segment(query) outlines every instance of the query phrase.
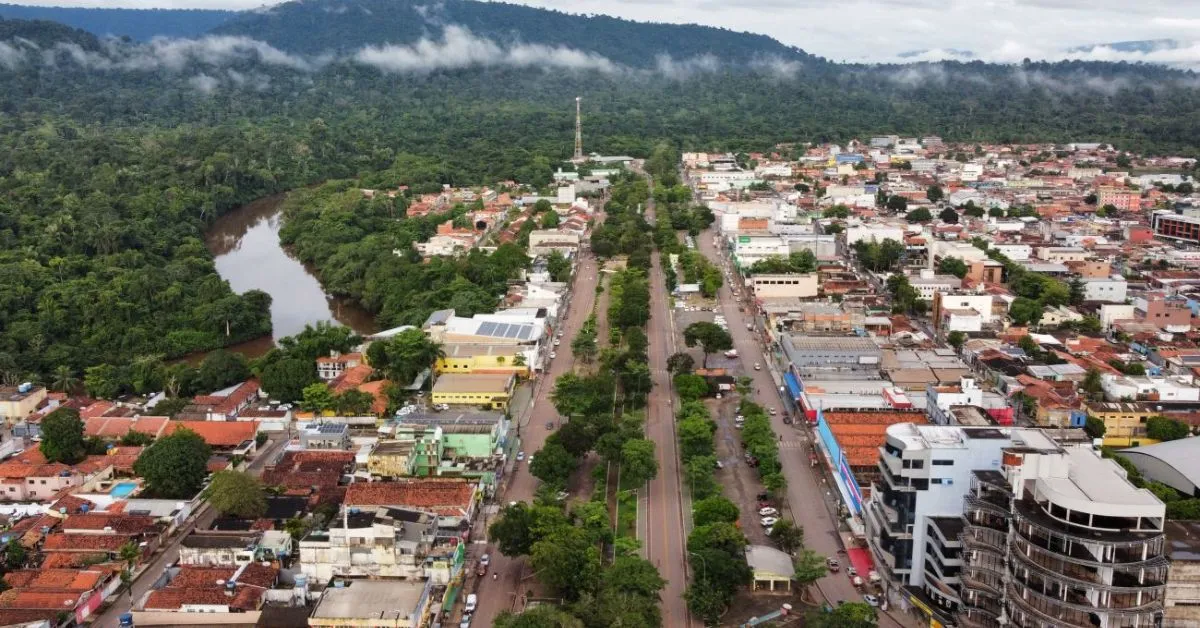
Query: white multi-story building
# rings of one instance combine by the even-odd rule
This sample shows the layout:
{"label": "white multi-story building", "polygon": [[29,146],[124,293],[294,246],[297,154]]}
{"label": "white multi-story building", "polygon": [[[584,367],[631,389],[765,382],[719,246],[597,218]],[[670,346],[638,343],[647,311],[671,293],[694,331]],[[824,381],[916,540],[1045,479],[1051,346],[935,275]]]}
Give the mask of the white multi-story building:
{"label": "white multi-story building", "polygon": [[1119,464],[1103,459],[1079,430],[1064,430],[900,424],[888,427],[879,463],[880,477],[864,510],[869,547],[886,575],[886,594],[893,602],[918,607],[936,621],[974,627],[1014,626],[1020,628],[1079,627],[1117,628],[1151,626],[1163,608],[1167,563],[1163,557],[1165,506],[1149,491],[1132,486]]}
{"label": "white multi-story building", "polygon": [[1114,275],[1109,278],[1083,279],[1084,293],[1084,300],[1095,302],[1124,303],[1127,297],[1127,281],[1120,275]]}
{"label": "white multi-story building", "polygon": [[851,246],[860,240],[869,241],[873,239],[878,242],[882,242],[887,239],[893,240],[903,243],[905,234],[904,228],[899,226],[890,226],[879,224],[872,224],[868,225],[851,226],[846,229],[846,243]]}
{"label": "white multi-story building", "polygon": [[994,244],[991,247],[1012,261],[1028,261],[1032,256],[1033,251],[1031,246],[1027,244],[1016,244],[1007,243],[1003,244]]}

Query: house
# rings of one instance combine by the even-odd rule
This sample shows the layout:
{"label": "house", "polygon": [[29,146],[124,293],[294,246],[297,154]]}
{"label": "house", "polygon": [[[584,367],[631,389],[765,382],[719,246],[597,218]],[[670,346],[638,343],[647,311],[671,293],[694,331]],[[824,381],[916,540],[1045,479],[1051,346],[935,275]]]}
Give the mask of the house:
{"label": "house", "polygon": [[387,507],[431,512],[439,516],[439,525],[448,532],[447,536],[458,536],[459,527],[472,520],[478,503],[481,497],[478,484],[462,480],[430,479],[409,479],[395,482],[356,482],[347,487],[343,505],[347,508]]}
{"label": "house", "polygon": [[37,448],[33,448],[0,463],[0,499],[7,501],[47,501],[52,499],[63,489],[79,486],[96,476],[95,472],[90,476],[78,468],[59,463],[49,463]]}
{"label": "house", "polygon": [[193,399],[192,404],[186,407],[181,411],[179,416],[187,419],[213,421],[233,421],[238,419],[238,414],[259,398],[260,394],[260,385],[256,379],[251,379],[239,384],[205,395],[198,396]]}
{"label": "house", "polygon": [[344,508],[340,517],[333,518],[326,529],[311,532],[299,542],[300,568],[314,584],[324,584],[335,578],[397,578],[419,580],[427,577],[427,557],[437,538],[438,517],[432,513],[400,508],[374,507],[370,508]]}
{"label": "house", "polygon": [[257,433],[258,421],[241,421],[237,422],[170,420],[162,435],[169,435],[182,429],[186,429],[195,432],[211,447],[216,451],[237,453],[242,451],[241,455],[252,456],[256,450],[255,438]]}
{"label": "house", "polygon": [[[100,606],[104,598],[115,592],[121,583],[117,571],[105,569],[72,569],[43,568],[14,570],[4,575],[4,581],[8,588],[0,597],[0,621],[6,625],[26,621],[23,617],[14,620],[16,614],[44,609],[53,613],[52,618],[57,619],[62,611],[70,611],[76,623],[83,623]],[[57,601],[59,606],[50,606]]]}
{"label": "house", "polygon": [[[265,565],[255,562],[233,567],[203,567],[187,565],[181,567],[164,587],[150,591],[137,604],[138,610],[149,612],[200,613],[234,613],[258,610],[262,605],[266,591],[274,586],[278,579],[279,567],[274,564]],[[181,618],[180,623],[187,622]]]}
{"label": "house", "polygon": [[205,531],[193,530],[179,544],[179,564],[191,566],[212,566],[229,567],[249,563],[255,559],[255,551],[263,532],[251,531]]}
{"label": "house", "polygon": [[89,418],[84,421],[85,431],[85,437],[96,437],[107,440],[119,440],[131,432],[137,432],[156,439],[166,427],[169,420],[167,417],[145,416],[138,417],[103,417]]}
{"label": "house", "polygon": [[309,424],[299,431],[301,445],[305,450],[318,449],[346,451],[350,448],[349,425],[342,423],[315,422]]}
{"label": "house", "polygon": [[365,364],[365,361],[362,354],[357,352],[342,354],[337,351],[331,351],[330,356],[317,358],[316,362],[318,377],[323,381],[330,381],[334,379],[350,368]]}
{"label": "house", "polygon": [[1127,282],[1120,274],[1105,278],[1088,278],[1082,280],[1084,291],[1084,300],[1091,302],[1124,303],[1127,295]]}
{"label": "house", "polygon": [[355,464],[355,452],[349,451],[315,450],[288,450],[276,464],[267,466],[262,476],[263,485],[283,487],[285,495],[306,497],[313,506],[324,503],[340,503],[344,495],[344,488],[340,486],[343,477],[353,472]]}
{"label": "house", "polygon": [[560,228],[561,229],[534,230],[529,234],[528,253],[533,256],[539,256],[548,255],[556,251],[569,258],[575,255],[580,248],[582,239],[580,233]]}
{"label": "house", "polygon": [[0,386],[0,417],[10,425],[23,420],[33,413],[47,398],[48,392],[45,387],[35,386],[29,383],[25,383],[18,386]]}
{"label": "house", "polygon": [[516,377],[511,374],[490,374],[486,375],[458,374],[447,374],[439,378],[434,385],[431,394],[431,401],[435,404],[464,405],[473,405],[488,409],[505,410],[515,387]]}

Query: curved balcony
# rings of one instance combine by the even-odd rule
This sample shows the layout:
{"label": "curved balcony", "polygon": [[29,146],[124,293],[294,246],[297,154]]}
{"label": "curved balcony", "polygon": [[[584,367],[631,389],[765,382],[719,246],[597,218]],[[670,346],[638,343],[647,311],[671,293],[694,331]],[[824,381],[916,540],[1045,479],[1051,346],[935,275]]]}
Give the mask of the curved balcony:
{"label": "curved balcony", "polygon": [[985,615],[973,614],[969,612],[960,612],[955,617],[960,628],[1001,628],[1002,625],[997,618],[990,617]]}
{"label": "curved balcony", "polygon": [[1121,594],[1107,596],[1109,603],[1104,606],[1097,606],[1082,592],[1075,588],[1062,586],[1060,582],[1053,580],[1044,580],[1039,576],[1032,574],[1023,577],[1021,574],[1014,574],[1008,581],[1008,586],[1019,591],[1026,600],[1043,600],[1047,606],[1088,616],[1093,614],[1117,617],[1127,617],[1153,613],[1162,609],[1162,592],[1154,596],[1150,590],[1143,590],[1140,594]]}
{"label": "curved balcony", "polygon": [[1053,539],[1066,543],[1087,545],[1097,547],[1109,548],[1115,559],[1109,563],[1141,562],[1143,553],[1150,555],[1161,555],[1166,536],[1160,531],[1140,531],[1126,530],[1118,531],[1083,529],[1058,520],[1046,514],[1037,504],[1025,501],[1018,501],[1013,510],[1013,522],[1019,533],[1037,543],[1037,538]]}
{"label": "curved balcony", "polygon": [[1112,572],[1111,580],[1106,582],[1099,568],[1087,568],[1070,559],[1028,543],[1021,538],[1012,542],[1010,554],[1014,567],[1021,566],[1051,578],[1063,580],[1083,587],[1117,593],[1126,593],[1151,590],[1164,591],[1166,584],[1165,578],[1168,562],[1163,558],[1159,558],[1156,565],[1134,568],[1108,567]]}
{"label": "curved balcony", "polygon": [[969,591],[992,596],[1001,596],[1003,587],[1003,580],[995,575],[989,575],[985,570],[975,570],[968,568],[959,575],[960,582],[965,592]]}
{"label": "curved balcony", "polygon": [[1067,626],[1077,628],[1095,628],[1088,613],[1080,613],[1059,607],[1053,600],[1048,602],[1040,599],[1024,599],[1016,587],[1009,585],[1005,599],[1006,615],[1009,625],[1021,628],[1046,628]]}
{"label": "curved balcony", "polygon": [[975,594],[970,594],[963,597],[958,616],[967,615],[979,618],[989,618],[997,621],[1003,614],[1003,607],[999,597],[994,597],[982,596]]}
{"label": "curved balcony", "polygon": [[1002,498],[989,496],[981,497],[969,494],[964,499],[967,512],[970,513],[974,511],[984,511],[996,514],[1006,519],[1010,514],[1010,510],[1005,502]]}
{"label": "curved balcony", "polygon": [[[1014,549],[1023,551],[1026,546],[1038,549],[1044,554],[1071,563],[1087,567],[1123,567],[1127,568],[1148,567],[1157,567],[1165,562],[1161,555],[1161,538],[1150,541],[1130,541],[1119,546],[1111,545],[1112,560],[1104,560],[1093,551],[1093,547],[1102,550],[1104,546],[1097,547],[1096,543],[1087,539],[1070,536],[1065,537],[1035,524],[1014,525],[1015,532],[1010,539]],[[1141,547],[1149,557],[1142,559],[1142,551],[1136,551]]]}
{"label": "curved balcony", "polygon": [[1002,531],[987,527],[978,526],[968,523],[963,532],[959,537],[965,548],[991,552],[1003,556],[1006,552],[1005,548],[1008,542],[1008,536],[1007,531]]}

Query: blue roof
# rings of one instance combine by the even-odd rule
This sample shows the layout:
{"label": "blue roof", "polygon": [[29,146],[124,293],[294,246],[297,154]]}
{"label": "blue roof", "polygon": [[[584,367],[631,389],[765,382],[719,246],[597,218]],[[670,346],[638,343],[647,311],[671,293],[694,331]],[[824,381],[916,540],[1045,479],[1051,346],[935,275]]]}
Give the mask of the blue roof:
{"label": "blue roof", "polygon": [[787,371],[784,375],[784,379],[787,386],[793,397],[794,398],[800,398],[803,389],[799,382],[793,374]]}

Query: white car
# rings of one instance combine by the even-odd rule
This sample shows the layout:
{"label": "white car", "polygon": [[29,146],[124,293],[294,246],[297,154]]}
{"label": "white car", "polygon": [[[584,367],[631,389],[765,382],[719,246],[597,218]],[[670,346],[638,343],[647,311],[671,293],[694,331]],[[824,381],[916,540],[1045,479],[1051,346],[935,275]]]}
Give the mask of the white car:
{"label": "white car", "polygon": [[468,614],[474,612],[476,608],[478,599],[476,594],[471,594],[467,596],[464,611],[464,613]]}
{"label": "white car", "polygon": [[556,358],[556,352],[551,351],[549,355],[550,359],[552,359],[552,360]]}
{"label": "white car", "polygon": [[530,455],[528,459],[528,462],[531,466],[534,460],[534,456],[532,455]]}
{"label": "white car", "polygon": [[555,339],[552,345],[556,347],[561,345],[561,340],[557,339]]}
{"label": "white car", "polygon": [[519,461],[523,461],[525,458],[525,452],[521,451],[518,451],[516,459]]}
{"label": "white car", "polygon": [[483,567],[487,567],[490,563],[490,554],[483,554],[479,560],[479,565]]}
{"label": "white car", "polygon": [[766,528],[771,528],[775,523],[780,520],[776,517],[772,516],[768,516],[761,519],[761,525]]}
{"label": "white car", "polygon": [[869,595],[864,595],[864,601],[869,605],[873,607],[877,607],[881,604],[879,598],[873,595],[867,594]]}
{"label": "white car", "polygon": [[762,507],[758,512],[759,516],[766,517],[771,516],[771,517],[779,515],[777,509],[770,507]]}
{"label": "white car", "polygon": [[754,363],[754,370],[758,371],[761,370],[761,364],[759,363]]}

